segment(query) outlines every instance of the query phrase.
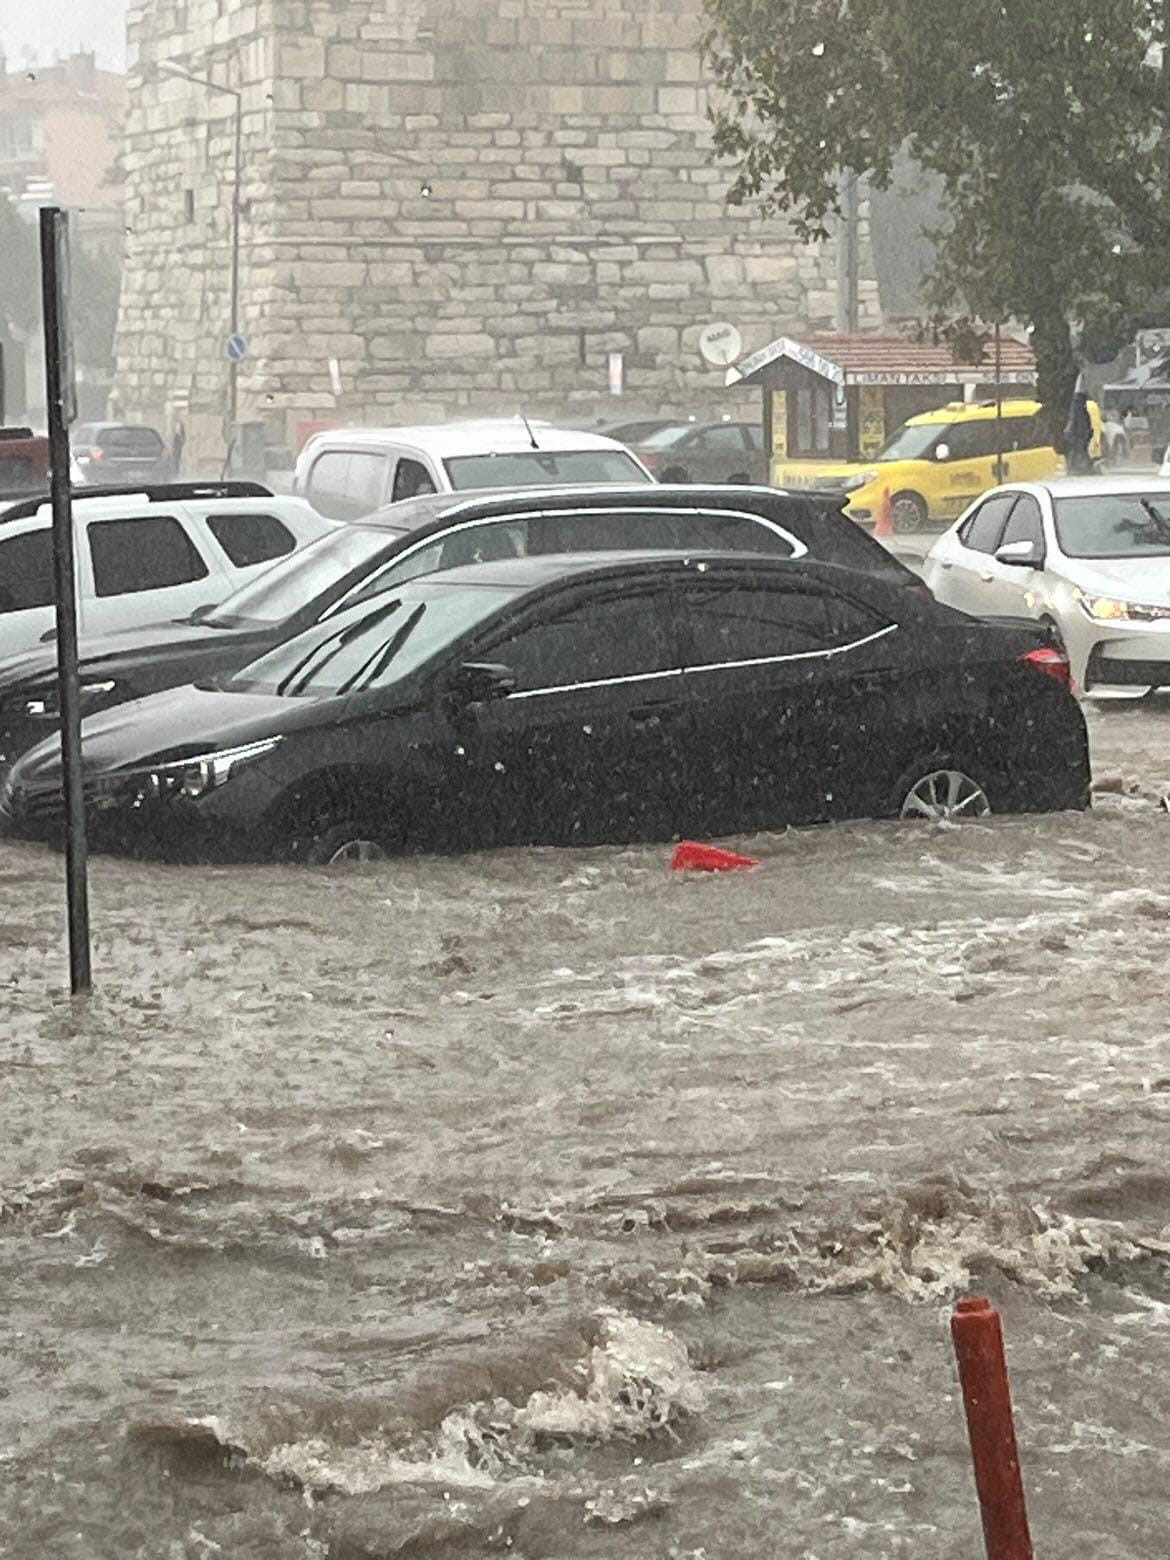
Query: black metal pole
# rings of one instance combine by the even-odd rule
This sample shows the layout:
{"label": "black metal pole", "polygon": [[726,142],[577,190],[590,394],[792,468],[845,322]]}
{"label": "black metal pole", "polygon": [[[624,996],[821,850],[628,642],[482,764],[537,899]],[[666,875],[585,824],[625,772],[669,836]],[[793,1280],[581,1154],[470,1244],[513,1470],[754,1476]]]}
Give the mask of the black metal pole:
{"label": "black metal pole", "polygon": [[[233,192],[232,197],[230,333],[233,338],[239,333],[240,323],[241,202],[241,191],[243,160],[242,136],[243,120],[243,94],[235,91]],[[238,362],[232,357],[229,366],[230,378],[229,401],[231,433],[228,437],[233,438],[238,414]]]}
{"label": "black metal pole", "polygon": [[60,208],[45,208],[40,213],[43,312],[48,430],[50,447],[53,553],[64,801],[67,833],[66,870],[71,992],[88,992],[92,986],[88,894],[88,859],[81,761],[77,610],[70,474],[69,411],[66,404],[68,364],[63,267],[68,217]]}

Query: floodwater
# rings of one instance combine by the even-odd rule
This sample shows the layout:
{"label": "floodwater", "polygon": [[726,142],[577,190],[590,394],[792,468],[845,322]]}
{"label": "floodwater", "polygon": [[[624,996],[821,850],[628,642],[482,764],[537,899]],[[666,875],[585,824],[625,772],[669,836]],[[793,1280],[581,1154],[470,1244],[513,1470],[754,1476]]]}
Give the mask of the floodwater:
{"label": "floodwater", "polygon": [[1100,793],[1095,813],[938,827],[865,824],[737,841],[763,859],[756,873],[672,879],[664,847],[417,859],[327,873],[279,869],[170,869],[100,859],[92,872],[98,994],[82,1006],[63,995],[61,862],[36,848],[0,846],[0,1296],[0,1555],[27,1560],[352,1560],[509,1554],[534,1560],[841,1560],[975,1555],[981,1546],[946,1322],[955,1295],[986,1292],[1003,1308],[1035,1538],[1042,1554],[1124,1560],[1165,1555],[1170,1502],[1170,880],[1170,712],[1146,706],[1091,717]]}

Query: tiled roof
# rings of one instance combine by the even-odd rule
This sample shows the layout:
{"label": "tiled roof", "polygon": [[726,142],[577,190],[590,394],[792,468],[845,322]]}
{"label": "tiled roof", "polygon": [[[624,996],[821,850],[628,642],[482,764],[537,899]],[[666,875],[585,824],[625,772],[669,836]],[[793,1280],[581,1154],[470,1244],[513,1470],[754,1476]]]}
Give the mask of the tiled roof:
{"label": "tiled roof", "polygon": [[[873,333],[853,334],[813,333],[799,341],[784,336],[736,365],[740,376],[746,380],[781,359],[789,359],[841,384],[867,384],[993,382],[995,373],[995,351],[989,338],[981,362],[956,363],[949,346],[919,342],[907,336]],[[1034,382],[1036,370],[1033,349],[1004,334],[1001,340],[1000,367],[1004,382]]]}

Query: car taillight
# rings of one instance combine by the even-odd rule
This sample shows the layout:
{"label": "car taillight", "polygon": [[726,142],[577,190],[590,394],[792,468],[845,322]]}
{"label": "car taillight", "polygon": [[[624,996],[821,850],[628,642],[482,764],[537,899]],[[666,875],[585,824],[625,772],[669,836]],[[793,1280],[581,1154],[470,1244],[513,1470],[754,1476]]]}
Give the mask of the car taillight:
{"label": "car taillight", "polygon": [[1019,659],[1033,666],[1039,671],[1055,680],[1072,692],[1072,676],[1068,658],[1063,650],[1053,647],[1039,647],[1023,654]]}

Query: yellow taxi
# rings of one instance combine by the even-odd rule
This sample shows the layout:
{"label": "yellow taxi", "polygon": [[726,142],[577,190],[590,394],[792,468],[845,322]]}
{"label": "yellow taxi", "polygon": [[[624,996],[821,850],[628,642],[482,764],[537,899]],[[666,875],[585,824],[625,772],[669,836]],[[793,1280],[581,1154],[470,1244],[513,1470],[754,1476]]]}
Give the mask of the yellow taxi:
{"label": "yellow taxi", "polygon": [[[933,521],[953,520],[975,499],[1000,481],[1042,480],[1062,470],[1063,461],[1049,441],[1040,403],[1033,400],[1004,400],[998,417],[995,403],[953,403],[908,419],[879,454],[866,462],[844,463],[776,458],[773,465],[773,484],[784,489],[817,488],[849,495],[848,513],[859,522],[876,518],[886,491],[890,495],[894,528],[909,531],[925,528]],[[1100,455],[1101,417],[1096,403],[1088,403],[1094,434],[1090,454]],[[1002,452],[1002,475],[997,470],[997,450]]]}

